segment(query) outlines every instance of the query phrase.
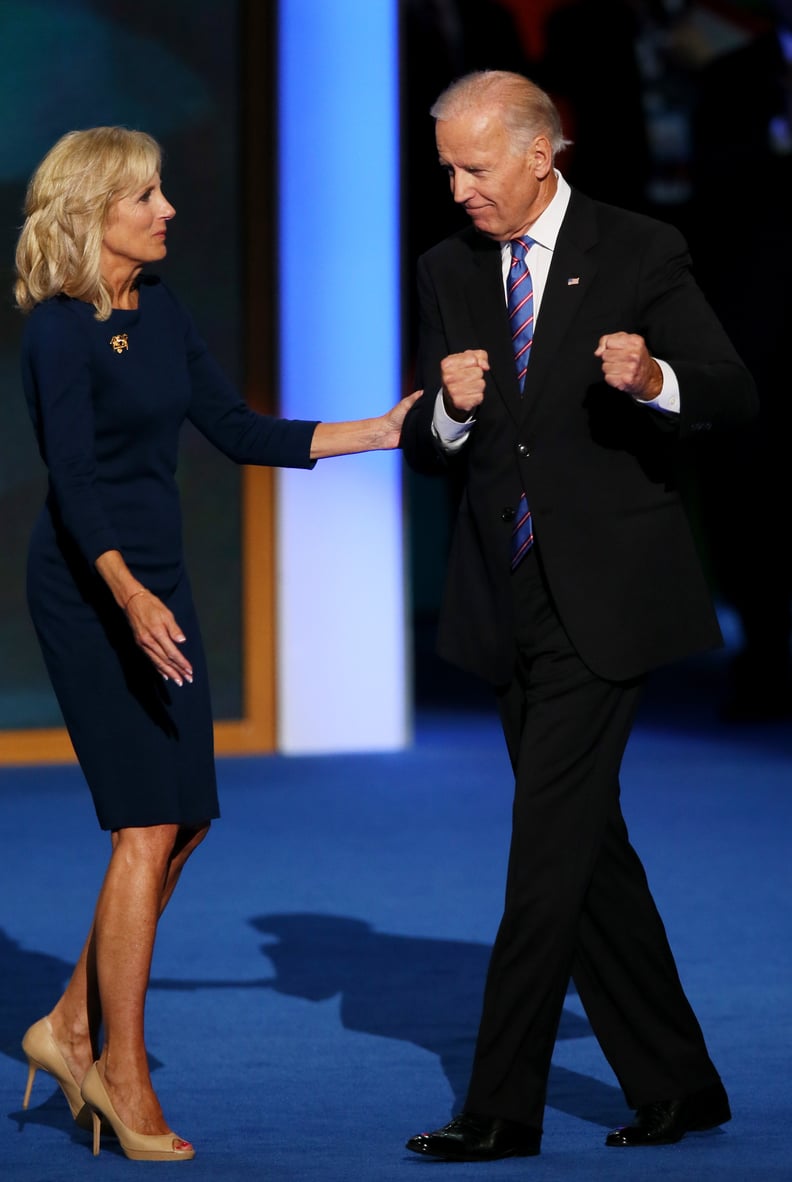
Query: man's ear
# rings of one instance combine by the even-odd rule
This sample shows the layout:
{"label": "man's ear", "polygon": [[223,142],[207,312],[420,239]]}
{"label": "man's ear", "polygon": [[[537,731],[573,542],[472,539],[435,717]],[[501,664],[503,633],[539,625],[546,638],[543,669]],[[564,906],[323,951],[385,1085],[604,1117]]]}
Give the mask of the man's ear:
{"label": "man's ear", "polygon": [[551,145],[547,136],[540,134],[535,139],[532,146],[532,150],[534,163],[534,174],[538,180],[543,180],[548,176],[553,167],[553,154]]}

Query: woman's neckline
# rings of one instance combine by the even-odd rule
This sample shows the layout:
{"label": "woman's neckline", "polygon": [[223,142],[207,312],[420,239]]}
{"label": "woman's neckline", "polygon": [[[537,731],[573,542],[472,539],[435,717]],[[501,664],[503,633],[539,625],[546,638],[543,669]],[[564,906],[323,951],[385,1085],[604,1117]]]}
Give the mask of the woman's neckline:
{"label": "woman's neckline", "polygon": [[128,298],[134,302],[129,306],[113,305],[112,312],[133,312],[139,310],[140,294],[140,278],[136,277],[127,293]]}

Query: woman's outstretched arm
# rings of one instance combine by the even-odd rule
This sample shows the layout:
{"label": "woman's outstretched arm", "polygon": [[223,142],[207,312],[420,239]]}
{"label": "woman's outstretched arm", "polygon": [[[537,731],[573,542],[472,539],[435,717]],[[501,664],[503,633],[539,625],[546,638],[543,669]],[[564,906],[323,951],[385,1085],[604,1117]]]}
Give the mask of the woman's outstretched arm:
{"label": "woman's outstretched arm", "polygon": [[389,450],[399,447],[402,424],[409,409],[420,396],[423,391],[417,391],[403,399],[387,413],[375,418],[333,423],[319,423],[315,429],[310,447],[310,458],[314,460],[375,450]]}

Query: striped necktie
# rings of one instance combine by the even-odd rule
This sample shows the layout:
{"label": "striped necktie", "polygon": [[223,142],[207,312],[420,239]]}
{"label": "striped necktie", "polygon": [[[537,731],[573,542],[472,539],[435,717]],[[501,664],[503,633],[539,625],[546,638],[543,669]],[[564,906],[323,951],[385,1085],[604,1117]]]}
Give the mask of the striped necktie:
{"label": "striped necktie", "polygon": [[507,284],[507,301],[513,348],[519,388],[522,394],[533,337],[533,325],[534,321],[532,280],[526,261],[528,251],[534,243],[530,236],[511,241],[511,250],[512,257]]}
{"label": "striped necktie", "polygon": [[[507,306],[519,389],[522,395],[533,338],[534,313],[532,280],[527,264],[527,253],[535,241],[528,236],[511,241],[511,263],[507,281]],[[531,515],[526,495],[523,490],[517,509],[510,543],[511,569],[515,569],[533,544],[534,539]]]}

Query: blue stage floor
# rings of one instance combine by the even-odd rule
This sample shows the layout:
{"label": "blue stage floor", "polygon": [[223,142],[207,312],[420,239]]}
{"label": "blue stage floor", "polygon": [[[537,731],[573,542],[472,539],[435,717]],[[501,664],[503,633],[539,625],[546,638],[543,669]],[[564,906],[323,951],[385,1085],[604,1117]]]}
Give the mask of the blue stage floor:
{"label": "blue stage floor", "polygon": [[[494,715],[474,709],[420,714],[415,748],[395,755],[222,760],[220,766],[223,817],[191,865],[161,926],[147,1015],[155,1085],[174,1128],[195,1142],[199,1156],[183,1169],[197,1180],[248,1179],[388,1182],[410,1178],[567,1179],[583,1182],[755,1182],[792,1178],[788,1132],[792,1119],[792,857],[792,727],[772,726],[730,730],[716,723],[707,703],[709,665],[659,679],[629,748],[623,777],[625,814],[648,871],[687,988],[732,1098],[734,1118],[725,1130],[649,1151],[606,1150],[603,1135],[628,1114],[575,996],[569,996],[556,1050],[542,1157],[481,1165],[438,1166],[404,1151],[406,1136],[447,1120],[463,1092],[489,947],[499,917],[509,825],[510,775]],[[36,1182],[103,1181],[171,1168],[127,1162],[111,1144],[94,1163],[87,1136],[73,1126],[60,1093],[39,1073],[27,1117],[20,1108],[26,1072],[18,1042],[25,1028],[53,1004],[81,944],[104,867],[108,837],[99,833],[77,769],[0,770],[0,1178]]]}

